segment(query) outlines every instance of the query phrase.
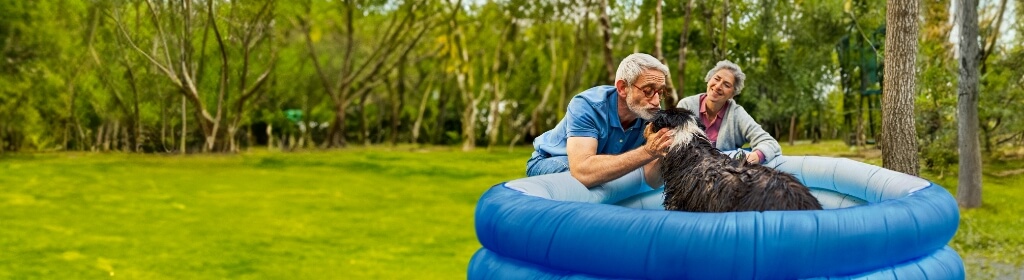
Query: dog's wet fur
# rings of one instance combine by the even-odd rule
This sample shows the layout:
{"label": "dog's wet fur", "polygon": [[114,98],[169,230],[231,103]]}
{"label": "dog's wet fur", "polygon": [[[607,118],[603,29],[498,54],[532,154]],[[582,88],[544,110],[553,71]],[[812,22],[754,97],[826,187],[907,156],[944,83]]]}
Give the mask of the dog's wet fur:
{"label": "dog's wet fur", "polygon": [[749,164],[741,157],[737,160],[722,153],[710,143],[704,132],[704,127],[695,114],[688,110],[680,108],[670,108],[656,113],[652,122],[652,132],[666,127],[674,131],[674,138],[667,156],[661,159],[661,174],[665,180],[664,205],[666,210],[697,212],[724,212],[790,210],[817,210],[823,208],[816,198],[812,196],[808,188],[790,174],[757,164]]}

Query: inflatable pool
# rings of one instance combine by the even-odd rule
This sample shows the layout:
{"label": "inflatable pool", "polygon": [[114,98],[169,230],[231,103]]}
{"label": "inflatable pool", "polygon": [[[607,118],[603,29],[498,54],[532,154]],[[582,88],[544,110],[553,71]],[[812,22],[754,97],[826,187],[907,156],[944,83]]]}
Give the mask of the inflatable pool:
{"label": "inflatable pool", "polygon": [[826,209],[814,211],[786,211],[707,213],[664,211],[661,205],[663,195],[660,189],[653,190],[643,180],[639,170],[601,186],[588,189],[565,173],[519,179],[496,185],[484,193],[477,204],[475,225],[478,238],[483,247],[470,259],[468,279],[589,279],[612,278],[652,279],[793,279],[816,278],[919,279],[964,279],[963,261],[947,244],[958,228],[959,214],[956,202],[945,189],[923,179],[871,165],[841,158],[782,156],[767,164],[772,167],[793,174],[808,186]]}

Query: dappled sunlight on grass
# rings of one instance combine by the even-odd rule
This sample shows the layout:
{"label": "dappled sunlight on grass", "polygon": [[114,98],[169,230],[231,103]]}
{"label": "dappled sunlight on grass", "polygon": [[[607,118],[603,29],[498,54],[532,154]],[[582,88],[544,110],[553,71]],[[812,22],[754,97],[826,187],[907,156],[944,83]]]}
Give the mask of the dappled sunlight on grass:
{"label": "dappled sunlight on grass", "polygon": [[[0,254],[0,278],[89,279],[115,276],[132,279],[297,279],[322,278],[463,279],[470,256],[479,248],[472,222],[477,199],[486,189],[498,183],[522,177],[531,146],[462,152],[456,147],[373,146],[324,151],[285,152],[257,149],[234,155],[146,155],[115,153],[66,153],[6,154],[0,158],[0,220],[4,228],[0,235],[5,254]],[[1001,275],[997,268],[1015,269],[1024,254],[1024,217],[1020,201],[1024,196],[1024,173],[1013,171],[1024,168],[1023,160],[985,161],[984,207],[961,211],[961,226],[951,244],[965,259],[971,276]],[[818,143],[800,142],[792,146],[782,142],[783,154],[845,157],[881,166],[881,152],[873,146],[851,148],[836,140]],[[955,193],[956,174],[938,175],[923,169],[923,176]]]}

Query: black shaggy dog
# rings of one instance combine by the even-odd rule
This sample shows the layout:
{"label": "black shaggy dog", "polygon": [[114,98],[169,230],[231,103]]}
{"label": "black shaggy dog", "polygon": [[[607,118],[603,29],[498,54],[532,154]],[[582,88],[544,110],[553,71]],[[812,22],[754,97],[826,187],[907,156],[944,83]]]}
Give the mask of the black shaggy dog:
{"label": "black shaggy dog", "polygon": [[665,181],[664,204],[666,210],[698,212],[721,212],[787,210],[809,210],[822,209],[821,205],[811,194],[808,188],[802,184],[792,175],[757,164],[749,164],[744,160],[736,160],[722,153],[712,145],[703,132],[704,128],[693,112],[680,108],[671,108],[658,112],[652,122],[652,131],[657,131],[664,127],[674,130],[674,139],[667,156],[661,160],[661,173]]}

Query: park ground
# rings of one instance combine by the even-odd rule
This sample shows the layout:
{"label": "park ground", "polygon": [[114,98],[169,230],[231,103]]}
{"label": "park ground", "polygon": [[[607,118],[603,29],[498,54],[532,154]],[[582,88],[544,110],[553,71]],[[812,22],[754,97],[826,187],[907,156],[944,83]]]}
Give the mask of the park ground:
{"label": "park ground", "polygon": [[[0,279],[288,279],[463,279],[470,256],[480,247],[473,230],[473,212],[478,198],[489,186],[523,176],[530,148],[522,147],[462,152],[452,147],[373,146],[327,151],[293,152],[253,150],[231,155],[149,155],[114,153],[29,153],[0,155]],[[986,160],[984,170],[984,207],[961,211],[960,228],[950,244],[965,259],[969,279],[1018,279],[1024,276],[1021,265],[1024,260],[1024,206],[1017,202],[1024,200],[1024,160],[1011,154]],[[839,142],[799,143],[793,146],[783,144],[784,154],[845,157],[881,165],[880,152],[873,147],[851,148]],[[922,176],[943,186],[955,195],[955,169],[943,171],[922,168]]]}

